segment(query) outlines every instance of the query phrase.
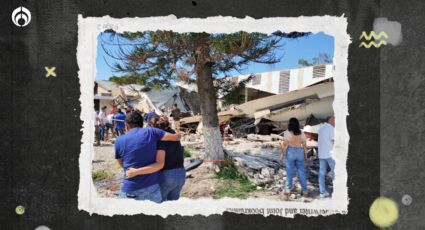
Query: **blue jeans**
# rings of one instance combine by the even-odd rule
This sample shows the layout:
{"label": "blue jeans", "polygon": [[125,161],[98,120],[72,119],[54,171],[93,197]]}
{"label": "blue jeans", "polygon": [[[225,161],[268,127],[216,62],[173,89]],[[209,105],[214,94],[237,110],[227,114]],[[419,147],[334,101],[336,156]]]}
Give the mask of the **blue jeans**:
{"label": "blue jeans", "polygon": [[182,167],[183,168],[179,168],[167,170],[163,170],[162,173],[160,181],[160,185],[162,197],[162,201],[173,200],[178,200],[180,196],[180,193],[185,183],[186,172],[184,168]]}
{"label": "blue jeans", "polygon": [[287,174],[286,181],[286,189],[291,191],[292,187],[292,182],[295,166],[297,169],[298,175],[298,179],[300,183],[302,188],[302,193],[307,192],[307,182],[304,165],[304,149],[300,147],[294,147],[288,146],[286,150],[286,154],[285,161]]}
{"label": "blue jeans", "polygon": [[330,176],[331,176],[332,181],[334,180],[335,176],[334,171],[335,165],[335,161],[331,158],[327,158],[325,159],[320,159],[320,163],[319,180],[319,188],[320,194],[323,194],[327,192],[326,189],[325,179],[327,172],[327,167],[329,166],[331,174]]}
{"label": "blue jeans", "polygon": [[99,125],[99,132],[100,138],[99,136],[100,140],[104,140],[105,126],[103,125]]}
{"label": "blue jeans", "polygon": [[144,188],[130,192],[125,193],[127,192],[120,191],[119,195],[117,196],[120,198],[132,198],[138,200],[149,200],[158,203],[162,202],[161,201],[161,193],[160,188],[158,184],[155,184]]}
{"label": "blue jeans", "polygon": [[118,136],[120,136],[125,134],[124,128],[116,128],[117,137]]}

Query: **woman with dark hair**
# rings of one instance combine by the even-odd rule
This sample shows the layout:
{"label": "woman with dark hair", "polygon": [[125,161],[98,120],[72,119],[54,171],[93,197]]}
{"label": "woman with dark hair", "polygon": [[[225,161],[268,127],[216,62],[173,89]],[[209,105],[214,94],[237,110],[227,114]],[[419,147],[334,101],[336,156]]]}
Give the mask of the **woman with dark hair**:
{"label": "woman with dark hair", "polygon": [[[185,183],[186,173],[184,166],[184,151],[181,145],[180,141],[159,141],[157,145],[157,151],[165,151],[165,157],[161,166],[162,172],[160,176],[160,182],[159,184],[162,198],[162,202],[166,201],[177,200],[179,199],[181,191]],[[155,123],[155,127],[165,131],[168,133],[175,134],[176,132],[169,127],[169,121],[167,116],[161,116],[159,123]],[[127,178],[131,178],[136,176],[146,174],[151,172],[145,169],[137,168],[129,168],[126,172]]]}
{"label": "woman with dark hair", "polygon": [[288,125],[288,129],[284,133],[284,139],[281,143],[282,150],[281,157],[282,160],[285,160],[285,167],[287,172],[285,185],[286,189],[285,194],[289,197],[290,193],[292,189],[292,180],[295,167],[297,168],[298,175],[298,179],[301,185],[302,189],[302,194],[304,197],[308,197],[307,188],[307,182],[304,165],[304,161],[307,159],[307,155],[306,138],[300,128],[299,121],[295,118],[290,118]]}

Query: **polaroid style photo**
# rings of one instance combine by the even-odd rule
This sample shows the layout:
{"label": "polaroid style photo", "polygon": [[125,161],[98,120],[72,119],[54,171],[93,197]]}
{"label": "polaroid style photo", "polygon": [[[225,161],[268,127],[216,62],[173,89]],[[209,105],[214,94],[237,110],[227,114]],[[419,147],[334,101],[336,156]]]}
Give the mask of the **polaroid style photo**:
{"label": "polaroid style photo", "polygon": [[347,214],[348,202],[346,165],[349,137],[346,124],[348,84],[347,75],[349,37],[346,17],[325,16],[288,18],[281,17],[260,19],[224,17],[196,18],[178,18],[174,16],[139,18],[84,17],[80,15],[78,21],[78,38],[77,59],[79,67],[81,114],[83,130],[80,159],[80,180],[78,196],[78,209],[102,215],[131,215],[138,214],[167,216],[176,214],[186,216],[220,214],[228,212],[292,217],[296,214],[311,216],[339,214]]}

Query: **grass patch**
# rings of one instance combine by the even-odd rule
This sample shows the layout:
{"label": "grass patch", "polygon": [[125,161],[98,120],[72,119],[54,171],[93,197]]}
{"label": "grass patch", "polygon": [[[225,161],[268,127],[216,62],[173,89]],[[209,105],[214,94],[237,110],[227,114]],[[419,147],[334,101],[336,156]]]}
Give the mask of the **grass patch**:
{"label": "grass patch", "polygon": [[214,198],[218,199],[224,197],[230,197],[244,199],[248,198],[248,193],[256,190],[256,185],[249,181],[247,177],[239,172],[233,163],[230,159],[225,159],[225,161],[223,162],[221,170],[217,173],[216,172],[216,177],[224,180],[224,185],[216,190],[213,195],[213,199]]}
{"label": "grass patch", "polygon": [[192,156],[193,154],[190,149],[185,147],[184,150],[184,158],[187,158]]}
{"label": "grass patch", "polygon": [[92,177],[93,181],[98,181],[103,180],[111,176],[111,173],[103,171],[103,170],[99,171],[96,171],[92,172]]}

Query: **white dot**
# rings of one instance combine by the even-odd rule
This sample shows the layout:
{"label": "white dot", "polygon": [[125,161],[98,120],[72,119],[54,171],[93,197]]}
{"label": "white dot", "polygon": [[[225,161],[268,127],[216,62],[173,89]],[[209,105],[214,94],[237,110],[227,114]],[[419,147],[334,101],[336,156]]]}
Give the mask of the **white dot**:
{"label": "white dot", "polygon": [[40,226],[39,226],[34,230],[49,230],[51,229],[46,226],[42,225]]}
{"label": "white dot", "polygon": [[407,206],[411,204],[412,202],[412,197],[410,195],[406,194],[402,197],[402,203]]}

